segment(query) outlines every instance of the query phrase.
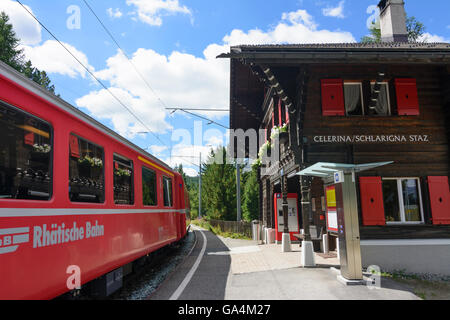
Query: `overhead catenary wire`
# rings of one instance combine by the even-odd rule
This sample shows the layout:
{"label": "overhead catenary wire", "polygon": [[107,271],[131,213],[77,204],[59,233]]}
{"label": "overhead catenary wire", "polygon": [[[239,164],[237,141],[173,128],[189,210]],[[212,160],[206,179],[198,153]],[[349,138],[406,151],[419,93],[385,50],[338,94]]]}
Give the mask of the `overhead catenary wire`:
{"label": "overhead catenary wire", "polygon": [[226,129],[230,129],[230,128],[223,125],[215,121],[205,117],[191,112],[186,109],[182,108],[167,108],[165,109],[176,111],[181,111],[194,116],[215,124]]}
{"label": "overhead catenary wire", "polygon": [[168,110],[176,110],[174,111],[181,110],[196,111],[200,111],[217,112],[228,112],[231,110],[227,109],[216,109],[198,108],[165,108]]}
{"label": "overhead catenary wire", "polygon": [[[167,147],[167,144],[162,141],[138,116],[115,95],[102,81],[95,76],[93,72],[78,59],[48,28],[31,12],[18,0],[15,1],[45,30],[58,42],[58,44],[62,46],[64,50],[72,56],[82,68],[106,90],[120,105],[124,108],[150,133],[160,142]],[[147,86],[166,109],[172,109],[166,107],[165,103],[160,99],[154,90],[150,85],[145,79],[139,71],[111,33],[102,22],[89,5],[85,0],[83,0],[86,5],[94,15],[105,30],[112,39],[122,53],[127,59]],[[180,110],[208,121],[216,124],[227,129],[228,128],[216,122],[201,116],[197,115],[185,110],[178,108]],[[185,160],[193,165],[197,166],[197,165],[187,160]],[[185,158],[185,156],[177,156],[181,158]],[[226,111],[224,110],[216,110],[219,111]]]}
{"label": "overhead catenary wire", "polygon": [[124,108],[142,125],[152,134],[156,137],[156,139],[162,143],[162,144],[166,145],[156,134],[152,132],[144,122],[128,107],[105,85],[102,81],[97,78],[91,70],[87,67],[63,44],[44,24],[31,12],[18,0],[15,1],[20,4],[24,10],[26,10],[31,17],[38,22],[39,25],[43,28],[66,50],[83,68],[87,72],[122,106]]}
{"label": "overhead catenary wire", "polygon": [[168,108],[167,107],[163,100],[158,96],[156,92],[142,74],[135,65],[127,54],[125,50],[123,49],[115,38],[93,9],[88,3],[86,0],[82,0],[88,8],[95,17],[106,32],[119,49],[121,52],[127,59],[133,67],[136,72],[140,77],[146,85],[152,92],[161,104],[166,108]]}

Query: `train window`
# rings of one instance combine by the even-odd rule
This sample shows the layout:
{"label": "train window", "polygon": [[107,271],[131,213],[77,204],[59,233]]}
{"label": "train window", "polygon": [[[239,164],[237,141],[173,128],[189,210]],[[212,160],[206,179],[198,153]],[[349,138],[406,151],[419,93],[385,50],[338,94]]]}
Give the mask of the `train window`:
{"label": "train window", "polygon": [[151,170],[144,167],[142,169],[142,181],[143,201],[143,205],[148,206],[156,206],[157,204],[157,192],[156,187],[157,185],[156,174],[157,173],[152,170]]}
{"label": "train window", "polygon": [[69,197],[72,202],[103,203],[105,198],[104,181],[104,153],[103,148],[92,143],[75,135],[71,134],[69,137]]}
{"label": "train window", "polygon": [[167,207],[171,207],[173,206],[172,187],[172,179],[165,177],[163,177],[163,188],[164,202],[164,206]]}
{"label": "train window", "polygon": [[113,158],[114,162],[114,200],[116,204],[126,205],[129,204],[134,204],[134,196],[133,173],[133,162],[130,160],[115,154]]}
{"label": "train window", "polygon": [[1,103],[0,105],[0,199],[50,200],[52,192],[52,129],[49,124],[14,107]]}

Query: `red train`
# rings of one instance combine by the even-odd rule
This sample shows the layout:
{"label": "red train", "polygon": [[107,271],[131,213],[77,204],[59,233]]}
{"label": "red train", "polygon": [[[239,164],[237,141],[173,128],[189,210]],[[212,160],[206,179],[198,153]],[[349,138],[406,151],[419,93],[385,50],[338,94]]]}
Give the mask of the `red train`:
{"label": "red train", "polygon": [[186,214],[189,210],[189,200],[182,177],[165,164],[93,119],[34,83],[4,64],[0,64],[0,299],[47,299],[56,297],[79,285],[100,277],[115,280],[121,275],[121,268],[137,259],[183,238],[186,232]]}

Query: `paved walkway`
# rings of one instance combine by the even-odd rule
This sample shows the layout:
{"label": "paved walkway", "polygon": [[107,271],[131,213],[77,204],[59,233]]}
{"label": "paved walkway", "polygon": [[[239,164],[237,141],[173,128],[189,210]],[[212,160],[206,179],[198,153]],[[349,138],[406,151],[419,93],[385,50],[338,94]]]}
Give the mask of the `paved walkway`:
{"label": "paved walkway", "polygon": [[[231,257],[231,270],[232,274],[239,274],[275,270],[280,270],[300,267],[301,247],[297,244],[291,244],[292,252],[281,253],[281,245],[274,244],[262,245],[258,245],[256,241],[240,240],[218,237],[229,249],[228,253]],[[339,260],[336,258],[325,258],[318,254],[315,254],[315,260],[318,267],[339,267]]]}
{"label": "paved walkway", "polygon": [[391,280],[382,280],[380,289],[371,289],[366,286],[345,286],[336,280],[337,274],[328,267],[338,263],[337,259],[324,259],[316,254],[316,262],[320,267],[304,269],[300,267],[300,249],[297,243],[292,245],[293,252],[282,254],[280,245],[258,245],[254,241],[227,239],[216,236],[210,232],[194,227],[197,239],[197,243],[191,254],[149,299],[158,300],[178,299],[183,300],[338,300],[342,299],[375,300],[391,300],[418,299],[409,288],[401,285]]}

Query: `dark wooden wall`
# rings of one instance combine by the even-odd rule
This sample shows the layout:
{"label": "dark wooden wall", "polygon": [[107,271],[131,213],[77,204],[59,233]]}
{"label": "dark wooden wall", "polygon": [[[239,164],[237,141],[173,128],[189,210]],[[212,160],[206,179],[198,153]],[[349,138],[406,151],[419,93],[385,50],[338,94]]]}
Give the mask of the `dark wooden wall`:
{"label": "dark wooden wall", "polygon": [[[361,80],[367,83],[375,79],[379,69],[375,66],[361,66],[337,65],[323,66],[311,66],[307,108],[305,116],[304,133],[308,138],[308,145],[307,162],[313,164],[320,161],[329,162],[343,162],[366,163],[388,161],[395,161],[393,164],[364,174],[369,176],[374,175],[401,177],[411,176],[415,177],[431,175],[448,175],[449,169],[449,154],[448,129],[449,125],[445,116],[443,101],[443,85],[440,68],[432,66],[385,66],[386,78],[390,84],[391,116],[322,117],[320,79],[325,78],[342,78],[346,80]],[[320,144],[312,142],[312,137],[318,135],[324,136],[331,135],[429,135],[430,143],[402,143],[394,144],[378,143],[350,144]],[[420,116],[397,116],[395,89],[393,79],[404,77],[416,78],[420,109]],[[367,108],[370,94],[365,93],[365,108]]]}
{"label": "dark wooden wall", "polygon": [[[391,116],[322,117],[320,79],[325,78],[341,78],[345,80],[361,80],[365,82],[364,101],[366,112],[371,94],[367,92],[368,84],[376,78],[378,68],[369,66],[334,65],[336,66],[310,66],[310,79],[304,125],[304,135],[308,138],[306,162],[310,165],[320,162],[363,163],[394,161],[394,164],[362,173],[363,176],[402,177],[420,177],[423,201],[425,225],[407,226],[360,227],[361,239],[396,239],[413,238],[417,239],[436,238],[450,238],[449,227],[432,226],[430,222],[431,215],[427,193],[426,177],[448,175],[450,167],[449,161],[450,115],[450,78],[447,68],[435,66],[389,66],[384,69],[386,73],[385,81],[389,81]],[[312,136],[360,135],[429,135],[430,143],[404,143],[324,144],[312,142]],[[403,77],[416,78],[420,111],[420,116],[397,116],[395,89],[393,79]],[[312,197],[318,198],[324,193],[318,186],[313,184]],[[359,195],[359,186],[357,182],[357,191]]]}

